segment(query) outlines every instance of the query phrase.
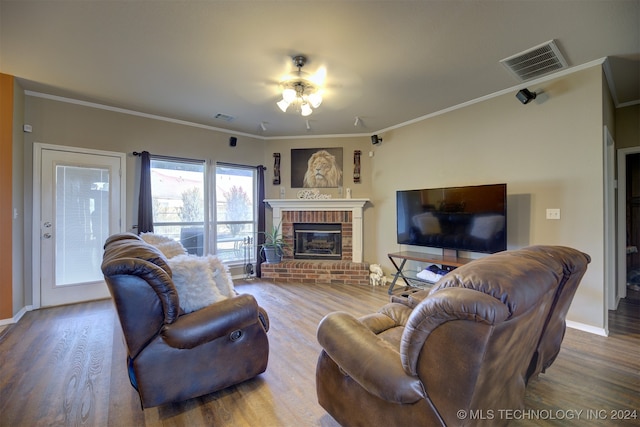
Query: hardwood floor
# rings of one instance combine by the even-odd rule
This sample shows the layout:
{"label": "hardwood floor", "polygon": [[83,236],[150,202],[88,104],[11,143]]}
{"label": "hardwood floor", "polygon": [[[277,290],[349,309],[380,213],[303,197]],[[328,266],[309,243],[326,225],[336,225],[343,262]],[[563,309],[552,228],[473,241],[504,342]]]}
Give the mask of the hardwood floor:
{"label": "hardwood floor", "polygon": [[[0,426],[311,426],[334,427],[338,425],[317,403],[315,389],[315,367],[320,348],[315,337],[317,323],[330,311],[343,310],[358,316],[373,312],[388,301],[387,287],[277,284],[256,281],[236,282],[238,292],[252,294],[268,312],[271,320],[269,365],[266,372],[255,379],[219,392],[181,403],[141,411],[137,394],[129,384],[125,367],[125,351],[119,324],[110,300],[106,300],[28,312],[19,323],[0,333]],[[640,410],[640,304],[623,301],[618,311],[610,316],[610,336],[606,338],[568,328],[560,355],[547,372],[529,384],[526,397],[526,413],[509,415],[514,426],[545,425],[625,425],[610,418],[625,410]],[[638,426],[639,420],[625,424]]]}

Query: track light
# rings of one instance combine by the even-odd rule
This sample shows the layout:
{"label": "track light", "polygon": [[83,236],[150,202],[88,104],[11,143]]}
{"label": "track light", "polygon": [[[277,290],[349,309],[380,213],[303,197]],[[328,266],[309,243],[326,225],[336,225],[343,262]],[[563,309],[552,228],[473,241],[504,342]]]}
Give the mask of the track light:
{"label": "track light", "polygon": [[357,115],[355,118],[354,127],[357,127],[360,123],[360,119]]}
{"label": "track light", "polygon": [[264,122],[260,122],[260,127],[263,132],[266,132],[267,129],[265,124]]}
{"label": "track light", "polygon": [[526,104],[528,103],[534,99],[536,99],[537,93],[535,92],[530,92],[527,88],[523,88],[525,89],[521,89],[516,95],[516,97],[522,104]]}

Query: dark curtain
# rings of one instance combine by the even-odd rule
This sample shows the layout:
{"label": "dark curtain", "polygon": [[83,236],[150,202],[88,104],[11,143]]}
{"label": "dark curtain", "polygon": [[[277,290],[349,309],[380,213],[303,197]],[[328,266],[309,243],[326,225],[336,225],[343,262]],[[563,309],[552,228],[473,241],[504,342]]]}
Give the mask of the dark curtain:
{"label": "dark curtain", "polygon": [[152,198],[151,187],[150,164],[150,153],[144,150],[140,155],[141,159],[141,165],[140,186],[138,212],[138,234],[146,232],[153,232],[153,217]]}
{"label": "dark curtain", "polygon": [[265,206],[264,202],[265,196],[265,184],[264,175],[265,167],[261,165],[257,167],[257,176],[258,210],[257,227],[258,225],[256,244],[255,246],[256,250],[256,276],[261,278],[261,270],[262,258],[260,252],[261,245],[265,240],[264,232],[265,230]]}

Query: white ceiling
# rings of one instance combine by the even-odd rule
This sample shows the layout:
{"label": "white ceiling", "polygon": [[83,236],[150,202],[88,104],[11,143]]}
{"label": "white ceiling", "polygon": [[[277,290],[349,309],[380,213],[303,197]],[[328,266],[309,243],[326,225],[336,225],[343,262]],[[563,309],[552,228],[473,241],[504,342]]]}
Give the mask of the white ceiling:
{"label": "white ceiling", "polygon": [[[196,123],[263,138],[317,135],[371,134],[491,94],[528,85],[517,81],[498,61],[554,38],[571,67],[579,67],[608,57],[607,69],[614,84],[616,106],[632,105],[640,100],[640,0],[379,1],[320,1],[62,1],[0,0],[0,71],[18,77],[27,90]],[[306,130],[305,119],[293,111],[282,113],[275,104],[279,99],[277,82],[292,69],[291,56],[302,53],[309,58],[305,70],[312,73],[324,66],[327,72],[324,102],[308,119],[311,130]],[[235,117],[230,122],[213,119],[218,112]],[[525,108],[514,98],[514,108]],[[354,127],[356,115],[361,121]]]}

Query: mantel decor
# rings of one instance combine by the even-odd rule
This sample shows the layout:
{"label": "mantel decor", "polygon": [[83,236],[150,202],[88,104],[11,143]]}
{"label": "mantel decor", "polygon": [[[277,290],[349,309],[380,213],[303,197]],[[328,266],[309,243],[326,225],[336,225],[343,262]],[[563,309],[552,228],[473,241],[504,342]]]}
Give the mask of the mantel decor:
{"label": "mantel decor", "polygon": [[322,194],[316,189],[311,189],[307,190],[301,190],[297,192],[297,198],[300,199],[330,199],[333,197],[329,194]]}
{"label": "mantel decor", "polygon": [[280,185],[281,181],[280,174],[280,165],[281,157],[280,153],[273,153],[274,161],[274,167],[273,184],[276,185]]}

